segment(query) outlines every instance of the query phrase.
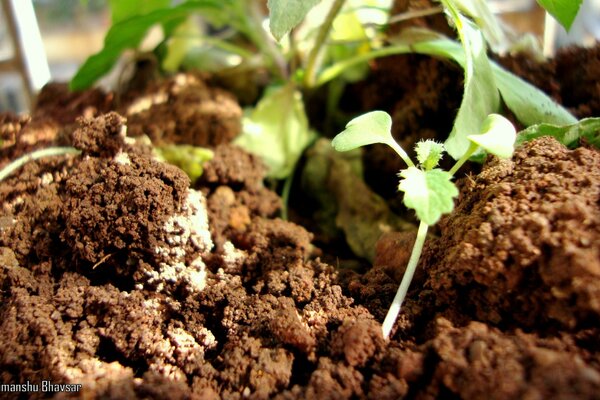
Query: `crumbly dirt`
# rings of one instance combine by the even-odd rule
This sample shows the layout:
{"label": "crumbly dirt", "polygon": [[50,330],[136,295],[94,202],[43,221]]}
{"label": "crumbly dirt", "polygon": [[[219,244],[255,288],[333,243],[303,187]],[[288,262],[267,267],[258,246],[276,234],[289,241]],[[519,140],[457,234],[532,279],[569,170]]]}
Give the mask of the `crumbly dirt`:
{"label": "crumbly dirt", "polygon": [[456,212],[441,222],[441,238],[429,247],[429,278],[425,286],[441,294],[435,298],[437,305],[445,304],[470,309],[479,320],[505,327],[524,327],[544,326],[548,329],[573,329],[594,326],[600,317],[600,211],[599,207],[600,193],[600,154],[596,149],[579,148],[571,152],[552,138],[540,138],[518,149],[511,161],[491,159],[477,177],[464,179]]}
{"label": "crumbly dirt", "polygon": [[[429,238],[409,293],[389,343],[382,339],[379,326],[395,293],[415,235],[410,233],[387,233],[378,243],[373,267],[367,271],[344,269],[322,262],[310,232],[295,223],[279,219],[280,198],[263,185],[265,168],[259,160],[225,141],[214,148],[215,157],[204,165],[205,172],[192,189],[183,171],[155,160],[147,149],[124,135],[132,132],[128,119],[116,113],[82,117],[64,140],[77,146],[83,154],[44,159],[29,163],[0,183],[0,385],[39,384],[40,391],[24,394],[1,390],[0,398],[221,399],[484,399],[528,398],[597,399],[600,392],[600,348],[598,344],[600,304],[600,153],[591,147],[568,150],[552,139],[542,138],[524,145],[509,162],[490,157],[479,174],[462,177],[455,211],[441,221],[439,236]],[[21,138],[37,120],[4,115],[0,127],[5,143],[0,153],[1,163],[24,151]],[[81,384],[80,392],[41,392],[42,379],[57,384]]]}
{"label": "crumbly dirt", "polygon": [[174,144],[187,144],[203,147],[212,147],[224,143],[228,143],[240,133],[242,111],[236,99],[228,92],[222,89],[209,86],[201,76],[186,74],[178,74],[165,81],[152,81],[141,92],[136,94],[133,98],[125,96],[119,108],[120,112],[127,118],[130,136],[148,135],[155,145]]}

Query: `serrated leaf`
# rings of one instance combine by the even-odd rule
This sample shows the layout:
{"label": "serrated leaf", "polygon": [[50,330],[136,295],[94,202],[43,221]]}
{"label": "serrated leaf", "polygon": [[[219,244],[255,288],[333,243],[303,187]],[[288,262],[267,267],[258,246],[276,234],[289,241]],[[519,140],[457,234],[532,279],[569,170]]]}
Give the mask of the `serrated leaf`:
{"label": "serrated leaf", "polygon": [[252,111],[243,120],[243,133],[233,142],[249,151],[261,157],[269,169],[268,176],[278,179],[286,178],[292,173],[297,162],[304,150],[314,139],[316,134],[310,130],[301,94],[290,84],[270,91],[263,97]]}
{"label": "serrated leaf", "polygon": [[135,16],[114,24],[109,30],[105,36],[103,49],[87,59],[70,82],[70,90],[82,90],[88,88],[101,77],[112,69],[123,52],[128,49],[133,49],[138,46],[150,28],[157,24],[165,24],[174,20],[184,18],[194,12],[200,12],[212,22],[221,22],[225,17],[223,5],[219,0],[196,0],[187,2],[175,7],[159,9],[144,15]]}
{"label": "serrated leaf", "polygon": [[430,170],[436,167],[441,159],[445,150],[444,145],[433,140],[428,139],[428,140],[419,141],[415,146],[415,151],[417,155],[418,160],[425,170]]}
{"label": "serrated leaf", "polygon": [[268,0],[269,17],[270,19],[269,25],[272,35],[279,41],[286,34],[303,20],[306,15],[320,0]]}
{"label": "serrated leaf", "polygon": [[555,138],[564,145],[569,148],[574,148],[578,146],[583,138],[586,143],[594,146],[600,149],[600,118],[586,118],[574,124],[564,126],[560,126],[548,124],[540,124],[531,126],[518,133],[516,141],[516,146],[520,146],[524,142],[529,141],[542,136],[550,136]]}
{"label": "serrated leaf", "polygon": [[537,0],[540,5],[547,11],[568,31],[576,17],[582,3],[582,0]]}
{"label": "serrated leaf", "polygon": [[394,140],[391,134],[392,119],[390,115],[383,111],[373,111],[355,118],[350,121],[346,126],[345,130],[340,133],[332,140],[332,145],[336,151],[349,151],[364,146],[376,143],[382,143],[387,144]]}
{"label": "serrated leaf", "polygon": [[501,115],[495,114],[491,114],[486,119],[482,125],[481,130],[481,134],[468,136],[469,140],[483,148],[487,152],[502,158],[511,158],[514,151],[514,147],[516,138],[516,130],[510,121]]}
{"label": "serrated leaf", "polygon": [[454,207],[453,199],[458,196],[458,190],[455,185],[451,182],[452,176],[447,172],[440,169],[436,169],[425,171],[415,167],[410,167],[401,171],[400,176],[402,179],[399,185],[399,190],[405,193],[403,201],[407,207],[415,210],[419,220],[429,225],[435,225],[443,214],[451,212]]}

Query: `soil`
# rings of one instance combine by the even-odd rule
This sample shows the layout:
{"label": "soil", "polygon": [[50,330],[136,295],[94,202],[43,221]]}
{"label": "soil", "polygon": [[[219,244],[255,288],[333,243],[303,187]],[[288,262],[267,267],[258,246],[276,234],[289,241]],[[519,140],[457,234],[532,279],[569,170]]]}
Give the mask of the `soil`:
{"label": "soil", "polygon": [[[90,113],[61,125],[60,134],[32,143],[22,140],[42,118],[44,102],[31,119],[7,115],[0,119],[3,139],[2,163],[48,143],[70,143],[83,151],[81,155],[48,158],[29,163],[0,184],[0,384],[81,384],[80,392],[0,392],[1,398],[329,399],[484,399],[595,399],[600,391],[600,217],[600,153],[586,146],[570,151],[552,139],[541,138],[522,146],[510,161],[488,158],[480,173],[459,180],[460,194],[454,211],[440,222],[439,236],[429,239],[406,302],[389,342],[382,340],[380,324],[395,293],[415,235],[409,232],[385,234],[378,243],[373,267],[365,271],[344,269],[325,263],[311,233],[301,226],[278,218],[280,198],[263,184],[265,169],[259,159],[228,143],[239,131],[239,108],[232,96],[193,77],[182,76],[141,94],[156,93],[169,99],[138,112],[101,112],[96,97]],[[394,77],[410,91],[428,84],[427,93],[414,96],[425,106],[405,109],[394,100],[364,98],[369,107],[384,101],[395,106],[397,121],[423,121],[412,118],[421,111],[430,125],[399,128],[438,136],[437,124],[451,123],[450,110],[433,118],[446,105],[457,101],[449,88],[449,98],[433,96],[440,87],[459,88],[454,68],[421,58],[418,65],[425,68],[412,83]],[[127,136],[142,133],[169,144],[189,141],[213,147],[215,155],[193,188],[182,170],[155,160],[149,148]],[[368,85],[385,85],[376,78],[388,70],[382,66]],[[194,89],[192,108],[186,99],[188,82]],[[440,78],[434,83],[421,82],[429,72]]]}

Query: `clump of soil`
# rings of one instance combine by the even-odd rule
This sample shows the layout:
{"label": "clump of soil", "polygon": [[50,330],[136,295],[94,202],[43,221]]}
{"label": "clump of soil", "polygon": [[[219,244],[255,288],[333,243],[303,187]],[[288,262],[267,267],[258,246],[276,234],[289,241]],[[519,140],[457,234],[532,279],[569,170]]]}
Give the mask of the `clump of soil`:
{"label": "clump of soil", "polygon": [[[427,240],[424,255],[390,342],[383,341],[380,324],[395,293],[414,240],[413,233],[387,233],[378,243],[374,266],[366,272],[339,269],[320,260],[310,231],[277,217],[281,199],[263,185],[265,165],[218,135],[223,129],[230,134],[231,115],[237,115],[237,104],[208,118],[199,111],[204,103],[225,108],[225,103],[198,102],[189,115],[177,96],[188,89],[174,80],[153,92],[170,99],[126,118],[115,113],[80,119],[78,128],[53,139],[76,145],[83,154],[44,159],[29,163],[0,184],[0,384],[53,382],[83,385],[77,393],[28,393],[28,398],[95,398],[306,399],[565,398],[594,399],[600,391],[599,303],[600,215],[599,152],[592,148],[567,149],[547,137],[524,145],[509,162],[489,158],[481,173],[462,178],[456,209],[440,223],[440,237]],[[131,141],[125,133],[149,133],[162,123],[154,140],[174,141],[202,137],[214,145],[215,157],[204,165],[204,174],[191,189],[183,171],[155,160],[148,148]],[[26,150],[23,139],[36,120],[10,116],[1,118],[0,133],[10,140],[0,152],[2,162]],[[412,108],[407,115],[398,107],[395,116],[423,134],[432,128],[409,124],[413,115],[435,116],[443,106],[436,88],[460,85],[440,75],[441,86],[432,83],[422,99],[424,106]],[[158,114],[174,117],[158,122]],[[0,397],[13,398],[15,393],[5,392]]]}
{"label": "clump of soil", "polygon": [[[0,185],[3,208],[0,242],[0,359],[2,384],[48,381],[83,385],[78,397],[137,398],[317,398],[414,398],[537,396],[593,398],[600,388],[598,348],[593,339],[599,330],[588,323],[596,316],[593,275],[598,229],[597,211],[587,209],[597,202],[597,176],[589,167],[597,164],[598,153],[589,149],[568,150],[544,138],[523,147],[512,162],[489,161],[481,176],[463,182],[458,208],[444,221],[441,239],[429,242],[426,261],[416,282],[425,284],[410,296],[391,343],[383,342],[379,323],[396,289],[400,273],[388,267],[409,254],[389,245],[379,245],[376,267],[364,274],[338,271],[313,256],[312,235],[300,226],[275,218],[279,199],[262,185],[263,164],[232,145],[219,146],[195,192],[181,171],[156,161],[124,137],[124,119],[113,112],[98,119],[82,119],[73,141],[84,152],[81,157],[44,160],[26,165],[19,174]],[[545,247],[540,256],[531,245],[522,258],[503,256],[493,249],[500,243],[509,252],[526,242],[514,227],[520,217],[533,216],[551,226],[567,226],[573,238],[551,230],[531,237]],[[510,322],[494,320],[493,315],[506,315],[518,305],[526,310],[544,305],[540,318],[524,320],[525,313],[515,313]],[[457,229],[467,218],[476,220],[472,230],[494,227],[483,242],[470,240],[480,233]],[[484,260],[471,259],[471,281],[461,254],[472,255],[476,248],[487,252]],[[576,324],[559,318],[551,331],[544,325],[558,315],[552,310],[571,312]],[[387,240],[409,249],[413,238],[391,236]],[[523,279],[522,270],[536,271],[541,279]],[[495,275],[484,275],[487,260],[498,268]],[[586,231],[578,230],[584,212],[589,220]],[[560,296],[566,291],[578,299],[574,303]],[[517,288],[527,294],[528,302],[521,302]],[[513,289],[502,274],[516,282]],[[530,332],[514,329],[522,323]],[[34,399],[48,394],[32,393]]]}
{"label": "clump of soil", "polygon": [[179,74],[165,81],[153,81],[133,98],[125,97],[124,103],[120,108],[121,112],[128,120],[128,127],[130,136],[148,135],[155,145],[174,144],[186,144],[203,147],[210,147],[229,142],[240,133],[242,112],[236,99],[228,92],[219,88],[208,86],[200,76],[188,74]]}
{"label": "clump of soil", "polygon": [[519,148],[511,161],[491,160],[477,177],[462,180],[462,188],[456,211],[441,222],[441,236],[429,249],[429,278],[425,286],[437,292],[436,303],[472,310],[473,316],[479,320],[502,326],[580,328],[594,326],[600,315],[600,213],[598,206],[600,198],[600,154],[597,150],[583,147],[570,151],[552,138],[540,138]]}

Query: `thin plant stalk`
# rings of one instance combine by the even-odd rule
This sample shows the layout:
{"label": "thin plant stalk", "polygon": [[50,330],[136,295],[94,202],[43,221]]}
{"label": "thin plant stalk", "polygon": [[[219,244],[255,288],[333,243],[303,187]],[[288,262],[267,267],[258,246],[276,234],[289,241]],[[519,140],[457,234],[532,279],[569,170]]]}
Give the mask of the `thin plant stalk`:
{"label": "thin plant stalk", "polygon": [[471,142],[469,147],[468,149],[463,155],[455,164],[451,169],[449,172],[453,177],[456,173],[462,166],[475,152],[479,147],[477,144]]}
{"label": "thin plant stalk", "polygon": [[34,160],[46,157],[55,156],[66,155],[70,154],[77,155],[81,153],[80,150],[76,149],[72,147],[51,147],[34,151],[30,153],[24,155],[18,158],[10,163],[0,170],[0,181],[4,180],[8,176],[15,171],[27,163]]}
{"label": "thin plant stalk", "polygon": [[407,267],[399,287],[382,325],[382,331],[384,339],[388,340],[392,329],[397,319],[403,302],[407,293],[419,260],[427,234],[429,225],[421,221],[418,230],[417,235]]}
{"label": "thin plant stalk", "polygon": [[310,88],[315,85],[316,77],[317,62],[322,48],[332,27],[333,22],[343,6],[346,0],[335,0],[335,1],[328,13],[324,22],[321,26],[316,37],[314,46],[308,56],[304,78],[304,86]]}
{"label": "thin plant stalk", "polygon": [[409,167],[414,167],[415,165],[414,164],[408,155],[400,145],[394,140],[390,140],[389,142],[386,142],[400,157]]}

